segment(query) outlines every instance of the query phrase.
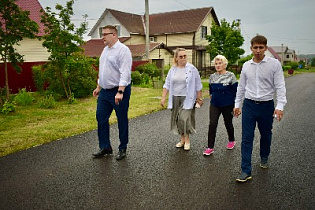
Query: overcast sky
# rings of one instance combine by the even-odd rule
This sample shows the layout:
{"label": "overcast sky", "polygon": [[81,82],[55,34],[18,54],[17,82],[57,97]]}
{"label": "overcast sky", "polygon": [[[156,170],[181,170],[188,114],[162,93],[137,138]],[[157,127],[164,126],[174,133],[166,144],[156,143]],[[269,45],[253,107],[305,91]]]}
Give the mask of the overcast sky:
{"label": "overcast sky", "polygon": [[[295,50],[297,54],[315,54],[315,0],[149,0],[149,13],[151,14],[207,7],[213,7],[216,14],[219,20],[225,18],[229,23],[237,19],[241,19],[241,32],[245,40],[243,48],[246,52],[244,55],[250,54],[250,39],[258,33],[267,37],[269,46],[281,46],[281,44]],[[93,26],[106,8],[142,15],[145,13],[145,0],[75,0],[74,7],[75,16],[73,18],[76,24],[83,21],[82,15],[87,14],[89,22],[89,31]],[[67,0],[39,0],[43,8],[48,6],[52,8],[58,3],[64,6]],[[86,40],[91,39],[87,35]]]}

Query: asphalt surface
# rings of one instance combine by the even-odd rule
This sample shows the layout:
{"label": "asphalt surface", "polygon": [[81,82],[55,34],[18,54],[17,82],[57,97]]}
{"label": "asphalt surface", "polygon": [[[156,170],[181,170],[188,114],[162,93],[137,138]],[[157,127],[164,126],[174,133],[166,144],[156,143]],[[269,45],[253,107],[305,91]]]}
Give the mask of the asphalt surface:
{"label": "asphalt surface", "polygon": [[287,78],[286,82],[288,103],[285,109],[285,116],[282,121],[274,123],[272,149],[270,157],[270,169],[263,169],[259,168],[259,136],[257,131],[255,138],[253,156],[253,179],[245,183],[236,183],[235,178],[240,174],[240,156],[241,118],[235,118],[234,122],[237,144],[234,150],[226,150],[227,136],[221,116],[219,124],[214,154],[205,158],[202,153],[206,145],[209,99],[205,100],[205,105],[196,111],[197,133],[191,137],[191,151],[174,148],[179,138],[169,132],[170,110],[165,110],[130,120],[130,142],[126,158],[120,161],[115,160],[118,144],[118,134],[117,125],[111,126],[111,137],[115,155],[98,159],[92,159],[91,155],[97,148],[97,131],[93,131],[57,141],[0,158],[0,209],[146,209],[315,209],[315,199],[314,138],[315,100],[315,74],[303,74]]}

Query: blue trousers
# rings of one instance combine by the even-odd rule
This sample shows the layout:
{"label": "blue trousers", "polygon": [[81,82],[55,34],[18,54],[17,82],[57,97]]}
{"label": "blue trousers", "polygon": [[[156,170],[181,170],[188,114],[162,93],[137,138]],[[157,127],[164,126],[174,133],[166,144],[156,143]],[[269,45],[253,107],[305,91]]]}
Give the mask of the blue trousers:
{"label": "blue trousers", "polygon": [[98,124],[98,131],[99,145],[100,149],[111,148],[110,138],[109,125],[109,119],[114,108],[117,117],[119,133],[119,137],[120,141],[119,150],[126,149],[129,139],[128,113],[129,106],[129,102],[131,93],[131,87],[129,84],[125,89],[123,95],[123,100],[119,102],[119,106],[115,104],[115,96],[119,88],[107,89],[101,89],[98,96],[97,105],[96,117]]}
{"label": "blue trousers", "polygon": [[272,137],[273,118],[274,108],[274,102],[273,100],[263,103],[258,104],[251,100],[245,99],[243,104],[242,113],[242,136],[241,151],[242,159],[241,168],[244,173],[251,175],[252,167],[251,162],[253,146],[254,135],[256,124],[257,123],[261,138],[260,139],[260,156],[262,160],[268,160],[270,152],[271,141]]}

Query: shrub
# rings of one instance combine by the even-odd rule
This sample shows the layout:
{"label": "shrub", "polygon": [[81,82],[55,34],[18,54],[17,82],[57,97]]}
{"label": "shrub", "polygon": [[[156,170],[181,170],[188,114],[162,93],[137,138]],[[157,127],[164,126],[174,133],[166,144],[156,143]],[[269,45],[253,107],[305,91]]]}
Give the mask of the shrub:
{"label": "shrub", "polygon": [[290,66],[283,66],[283,70],[288,70],[293,68]]}
{"label": "shrub", "polygon": [[299,63],[297,62],[289,62],[288,65],[290,65],[293,70],[297,70],[298,68]]}
{"label": "shrub", "polygon": [[141,75],[142,80],[141,78],[141,84],[149,84],[150,80],[150,78],[148,74],[144,73]]}
{"label": "shrub", "polygon": [[26,106],[31,104],[34,100],[34,99],[29,92],[27,92],[25,88],[21,89],[20,88],[18,95],[14,98],[14,102],[19,105]]}
{"label": "shrub", "polygon": [[52,62],[42,66],[36,66],[32,68],[36,87],[40,91],[47,90],[55,94],[59,94],[64,98],[71,100],[72,94],[79,98],[88,96],[92,93],[96,86],[97,76],[97,72],[95,69],[95,60],[80,54],[76,54],[67,57],[61,67]]}
{"label": "shrub", "polygon": [[140,85],[141,84],[141,80],[142,80],[140,72],[136,71],[133,71],[131,74],[131,78],[133,86],[134,85]]}
{"label": "shrub", "polygon": [[51,95],[47,96],[46,96],[40,101],[39,105],[41,108],[45,108],[49,109],[50,108],[54,108],[56,106],[56,102],[53,96]]}
{"label": "shrub", "polygon": [[144,73],[148,75],[152,80],[154,76],[155,77],[160,77],[161,71],[156,65],[157,64],[151,63],[144,63],[146,64],[142,64],[136,67],[136,71],[138,71],[142,74]]}
{"label": "shrub", "polygon": [[10,103],[12,102],[6,101],[5,102],[2,107],[1,109],[1,113],[6,114],[10,113],[8,112],[13,112],[15,111],[15,107],[14,104]]}

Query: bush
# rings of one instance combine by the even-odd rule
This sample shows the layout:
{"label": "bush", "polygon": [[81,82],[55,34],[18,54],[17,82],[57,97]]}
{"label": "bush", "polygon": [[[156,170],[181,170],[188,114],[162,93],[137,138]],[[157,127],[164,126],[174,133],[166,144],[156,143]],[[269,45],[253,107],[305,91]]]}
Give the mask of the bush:
{"label": "bush", "polygon": [[289,62],[288,65],[291,66],[291,69],[295,70],[299,69],[298,68],[299,63],[297,62]]}
{"label": "bush", "polygon": [[14,98],[14,102],[19,105],[26,106],[31,104],[34,100],[34,99],[29,92],[27,92],[25,88],[21,89],[20,88],[18,95]]}
{"label": "bush", "polygon": [[287,70],[292,69],[292,67],[287,65],[288,66],[283,66],[283,70]]}
{"label": "bush", "polygon": [[15,107],[11,102],[7,101],[5,101],[5,102],[1,109],[1,113],[6,114],[10,113],[8,112],[13,112],[15,111]]}
{"label": "bush", "polygon": [[155,65],[157,64],[151,63],[144,63],[146,64],[142,64],[138,66],[137,66],[135,70],[141,73],[141,74],[145,73],[146,74],[152,79],[154,78],[152,77],[160,77],[161,73],[161,70]]}
{"label": "bush", "polygon": [[76,54],[67,57],[61,67],[54,63],[49,63],[42,66],[35,66],[32,68],[34,77],[34,79],[37,90],[42,91],[47,90],[50,92],[54,92],[54,94],[60,95],[64,98],[71,100],[72,94],[79,98],[85,97],[91,95],[96,86],[97,76],[98,73],[95,68],[96,62],[94,59],[85,56],[80,54]]}
{"label": "bush", "polygon": [[140,85],[142,80],[140,72],[136,71],[133,71],[131,74],[131,78],[133,86],[134,85]]}
{"label": "bush", "polygon": [[56,102],[53,96],[51,95],[47,96],[46,96],[40,101],[39,105],[41,108],[45,108],[49,109],[50,108],[54,108],[56,106]]}

